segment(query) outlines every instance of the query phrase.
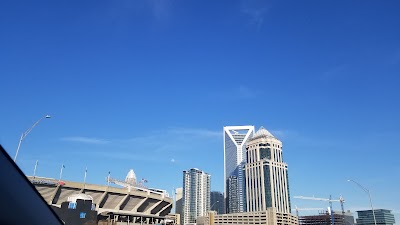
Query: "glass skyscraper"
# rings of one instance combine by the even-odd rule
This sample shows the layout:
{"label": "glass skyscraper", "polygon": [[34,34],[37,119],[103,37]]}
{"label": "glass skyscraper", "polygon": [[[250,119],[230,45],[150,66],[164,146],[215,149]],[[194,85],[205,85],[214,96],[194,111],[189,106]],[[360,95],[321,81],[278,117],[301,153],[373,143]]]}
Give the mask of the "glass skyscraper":
{"label": "glass skyscraper", "polygon": [[225,181],[224,186],[224,197],[226,202],[225,204],[227,213],[246,212],[245,187],[243,167],[246,161],[246,152],[245,145],[248,138],[252,136],[254,132],[254,126],[225,126],[224,129],[224,177]]}

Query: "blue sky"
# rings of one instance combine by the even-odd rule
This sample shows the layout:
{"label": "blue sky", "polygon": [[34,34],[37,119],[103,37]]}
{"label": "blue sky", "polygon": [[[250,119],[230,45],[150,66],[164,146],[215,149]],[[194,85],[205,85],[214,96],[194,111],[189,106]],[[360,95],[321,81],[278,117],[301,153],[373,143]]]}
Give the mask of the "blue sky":
{"label": "blue sky", "polygon": [[[393,209],[399,221],[399,184],[400,94],[398,86],[400,82],[400,3],[396,1],[269,1],[254,0],[222,1],[130,0],[103,1],[1,1],[0,6],[0,67],[1,83],[0,142],[13,157],[21,133],[43,115],[50,114],[53,118],[40,123],[22,143],[18,164],[27,174],[32,174],[35,161],[39,159],[38,176],[57,177],[62,163],[66,165],[63,177],[68,180],[83,180],[84,169],[88,167],[87,182],[103,184],[109,170],[113,177],[122,179],[132,167],[138,177],[149,179],[149,186],[170,190],[181,185],[182,170],[196,167],[212,174],[212,190],[223,191],[223,154],[222,127],[229,125],[247,125],[264,126],[283,141],[284,159],[289,165],[291,194],[324,197],[343,195],[346,200],[345,208],[353,210],[368,208],[368,198],[361,190],[345,181],[351,177],[370,189],[375,207]],[[325,203],[293,199],[293,205],[300,207],[327,207]]]}

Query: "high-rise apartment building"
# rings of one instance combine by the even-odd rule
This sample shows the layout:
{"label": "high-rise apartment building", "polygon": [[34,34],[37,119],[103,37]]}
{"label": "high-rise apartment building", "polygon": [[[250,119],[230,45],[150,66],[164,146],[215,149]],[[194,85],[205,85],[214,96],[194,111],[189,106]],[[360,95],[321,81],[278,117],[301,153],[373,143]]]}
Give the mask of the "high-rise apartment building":
{"label": "high-rise apartment building", "polygon": [[[395,221],[394,214],[392,214],[390,210],[382,209],[375,209],[374,211],[376,223],[378,225],[391,225],[395,224]],[[358,225],[374,225],[374,216],[372,210],[364,210],[362,211],[357,211],[358,217],[356,220],[357,224]]]}
{"label": "high-rise apartment building", "polygon": [[246,161],[246,152],[245,145],[248,138],[252,136],[254,132],[254,126],[225,126],[224,129],[224,177],[225,181],[224,186],[224,194],[226,210],[227,213],[233,213],[242,212],[246,211],[245,189],[244,174],[243,167]]}
{"label": "high-rise apartment building", "polygon": [[200,216],[205,216],[206,212],[210,210],[210,195],[211,179],[210,175],[198,169],[194,168],[187,171],[183,171],[183,188],[182,215],[181,224],[196,223],[196,219]]}
{"label": "high-rise apartment building", "polygon": [[224,214],[225,212],[224,201],[224,197],[223,193],[216,191],[212,191],[211,194],[211,200],[210,205],[211,203],[210,209],[211,211],[215,211],[219,214]]}
{"label": "high-rise apartment building", "polygon": [[282,151],[282,142],[276,138],[268,131],[262,127],[247,141],[246,147],[247,151],[247,162],[245,165],[245,175],[247,208],[248,212],[264,211],[271,207],[275,208],[277,213],[290,214],[291,212],[291,206],[289,192],[288,173],[287,164],[283,162]]}

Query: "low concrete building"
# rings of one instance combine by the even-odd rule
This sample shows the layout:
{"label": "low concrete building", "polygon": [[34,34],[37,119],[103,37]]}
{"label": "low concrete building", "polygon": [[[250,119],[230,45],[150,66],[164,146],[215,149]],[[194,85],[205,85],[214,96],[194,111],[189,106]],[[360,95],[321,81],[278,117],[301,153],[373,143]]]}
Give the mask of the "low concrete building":
{"label": "low concrete building", "polygon": [[174,222],[171,224],[180,224],[180,214],[175,213],[175,214],[173,213],[168,214],[166,217],[168,220],[172,220]]}
{"label": "low concrete building", "polygon": [[197,221],[197,225],[230,225],[234,224],[241,225],[297,225],[298,221],[297,222],[297,217],[290,214],[277,212],[272,206],[265,211],[255,212],[249,212],[226,214],[217,215],[215,211],[210,211],[207,215],[202,217],[198,217]]}

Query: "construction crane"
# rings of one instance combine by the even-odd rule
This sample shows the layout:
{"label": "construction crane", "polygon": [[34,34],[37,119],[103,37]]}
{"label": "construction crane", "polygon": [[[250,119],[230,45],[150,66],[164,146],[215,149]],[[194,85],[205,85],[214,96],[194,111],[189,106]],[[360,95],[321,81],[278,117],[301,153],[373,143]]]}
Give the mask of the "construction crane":
{"label": "construction crane", "polygon": [[332,202],[340,202],[343,216],[344,214],[344,200],[342,196],[337,200],[332,199],[332,197],[331,195],[329,199],[324,198],[310,197],[298,196],[294,196],[294,198],[310,200],[324,201],[328,201],[330,206],[330,210],[332,225],[334,225],[334,214],[332,206]]}
{"label": "construction crane", "polygon": [[299,211],[312,211],[317,210],[321,211],[322,210],[326,210],[323,208],[298,208],[296,204],[295,207],[297,217],[299,217]]}
{"label": "construction crane", "polygon": [[329,199],[325,198],[310,197],[298,196],[294,196],[294,198],[309,200],[326,201],[330,202],[331,210],[332,208],[332,202],[340,202],[343,216],[345,212],[344,209],[344,203],[345,201],[343,197],[341,195],[339,199],[335,200],[336,199],[331,199],[331,196]]}

